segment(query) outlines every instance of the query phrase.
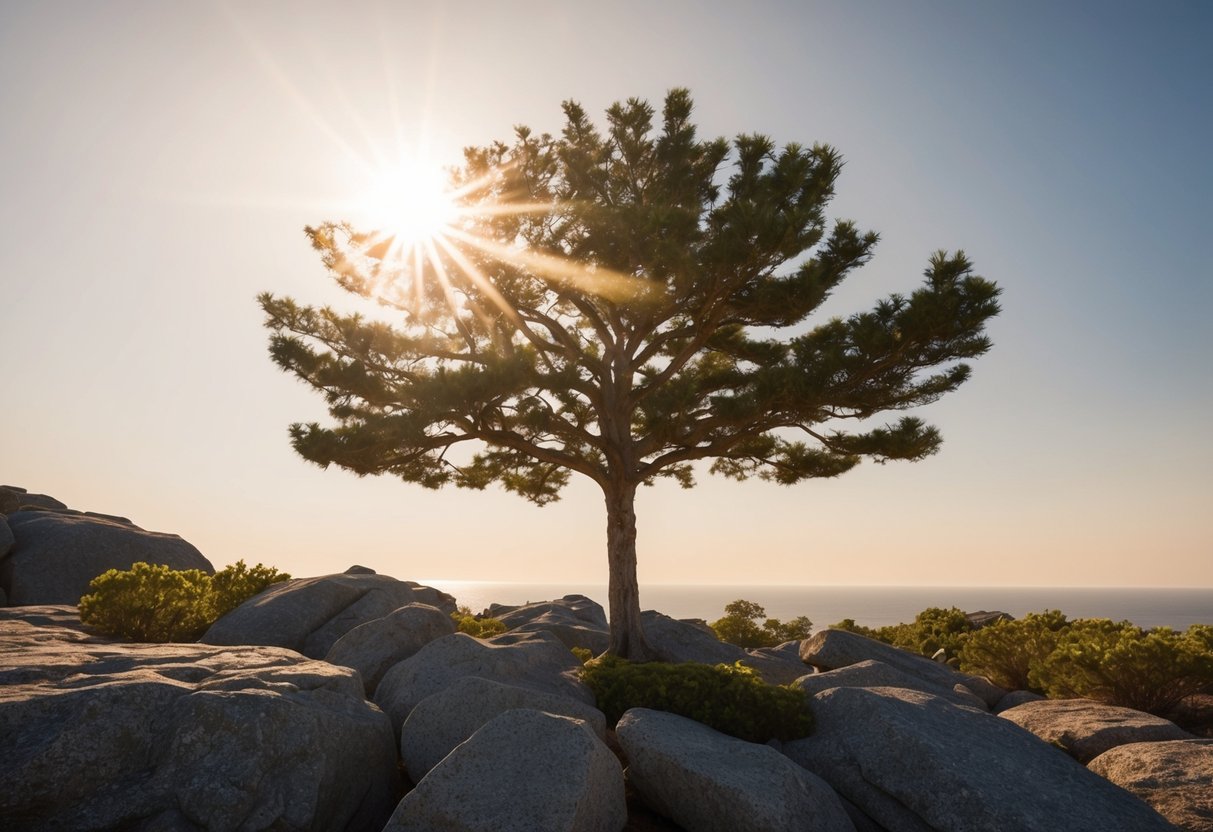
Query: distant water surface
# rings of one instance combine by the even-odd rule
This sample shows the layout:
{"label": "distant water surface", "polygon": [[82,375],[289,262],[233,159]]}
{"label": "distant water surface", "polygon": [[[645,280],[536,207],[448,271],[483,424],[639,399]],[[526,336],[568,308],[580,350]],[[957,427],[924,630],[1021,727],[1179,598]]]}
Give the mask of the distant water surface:
{"label": "distant water surface", "polygon": [[[1194,623],[1213,624],[1213,588],[1029,588],[1001,587],[744,586],[641,585],[640,592],[642,609],[655,609],[673,617],[713,620],[722,616],[725,604],[742,598],[764,606],[767,616],[784,619],[807,615],[818,630],[848,617],[866,626],[882,626],[912,620],[916,614],[927,607],[957,607],[965,611],[998,610],[1017,616],[1057,608],[1071,618],[1088,617],[1130,621],[1144,628],[1167,626],[1182,630]],[[458,602],[478,613],[492,603],[513,604],[549,600],[568,594],[583,594],[607,607],[607,588],[600,584],[546,584],[435,580],[422,582],[453,594]]]}

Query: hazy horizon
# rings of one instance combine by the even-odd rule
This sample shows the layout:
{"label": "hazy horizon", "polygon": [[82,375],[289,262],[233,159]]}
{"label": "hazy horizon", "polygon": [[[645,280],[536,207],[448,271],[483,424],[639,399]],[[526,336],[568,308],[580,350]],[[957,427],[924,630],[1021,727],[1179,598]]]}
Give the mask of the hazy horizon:
{"label": "hazy horizon", "polygon": [[1213,4],[1194,2],[855,3],[807,2],[573,5],[534,0],[498,7],[463,2],[190,4],[119,3],[0,4],[0,345],[6,358],[0,422],[0,480],[190,540],[218,567],[242,558],[303,576],[339,572],[355,562],[403,579],[606,582],[605,510],[596,487],[575,477],[559,503],[539,509],[504,491],[438,491],[311,466],[290,449],[288,424],[328,418],[321,398],[272,365],[256,293],[266,291],[350,310],[301,232],[305,225],[359,215],[361,198],[398,147],[455,165],[463,147],[510,139],[515,124],[558,132],[561,100],[576,98],[599,125],[609,103],[636,95],[658,105],[670,87],[690,87],[701,137],[761,131],[779,143],[832,143],[847,160],[828,214],[882,234],[874,259],[837,290],[815,321],[866,310],[891,292],[912,292],[935,249],[962,250],[1002,289],[1002,314],[989,325],[994,349],[973,363],[973,379],[919,415],[942,430],[942,451],[919,464],[864,465],[840,478],[786,486],[701,476],[689,492],[664,482],[637,495],[639,575],[645,585],[1213,587],[1213,325],[1213,276],[1205,242],[1213,212],[1213,111],[1205,104],[1213,74]]}

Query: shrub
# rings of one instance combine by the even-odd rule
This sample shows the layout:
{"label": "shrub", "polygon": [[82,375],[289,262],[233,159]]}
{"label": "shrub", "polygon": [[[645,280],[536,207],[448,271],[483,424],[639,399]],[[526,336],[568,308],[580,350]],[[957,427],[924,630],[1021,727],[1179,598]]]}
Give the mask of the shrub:
{"label": "shrub", "polygon": [[812,623],[807,617],[801,616],[784,623],[774,618],[767,619],[760,627],[758,620],[766,617],[765,608],[753,602],[739,599],[725,606],[725,616],[710,625],[721,640],[744,648],[769,647],[788,641],[808,638],[811,633]]}
{"label": "shrub", "polygon": [[768,685],[752,670],[741,665],[710,665],[695,663],[670,664],[657,662],[636,664],[608,655],[588,662],[581,677],[595,694],[598,706],[612,726],[629,708],[640,707],[666,711],[698,721],[724,733],[754,742],[765,742],[771,739],[789,740],[808,736],[813,730],[813,718],[805,692],[794,688]]}
{"label": "shrub", "polygon": [[455,612],[451,613],[451,618],[455,622],[457,631],[471,635],[477,638],[488,638],[505,632],[505,626],[499,619],[475,616],[467,606],[459,606]]}
{"label": "shrub", "polygon": [[79,605],[82,622],[108,635],[137,642],[194,642],[221,616],[273,583],[289,579],[289,575],[260,564],[250,568],[241,560],[212,576],[198,570],[175,570],[162,564],[135,563],[129,571],[112,569],[90,581],[90,593],[81,598]]}
{"label": "shrub", "polygon": [[216,573],[211,579],[212,599],[216,619],[224,615],[250,598],[260,593],[273,584],[290,579],[290,575],[259,563],[249,568],[242,559]]}
{"label": "shrub", "polygon": [[194,641],[204,633],[214,619],[209,601],[211,577],[200,570],[174,570],[164,565],[139,562],[126,571],[111,569],[90,582],[90,593],[80,598],[79,607],[82,622],[108,635],[140,642]]}
{"label": "shrub", "polygon": [[1038,693],[1044,693],[1032,684],[1030,675],[1055,649],[1060,635],[1070,624],[1060,611],[1051,610],[1041,613],[1030,613],[1018,620],[1002,620],[974,632],[969,636],[959,653],[961,669],[966,672],[987,677],[995,684],[1009,690],[1034,690]]}
{"label": "shrub", "polygon": [[593,652],[588,648],[576,646],[569,648],[574,655],[583,665],[593,658]]}
{"label": "shrub", "polygon": [[1079,619],[1059,635],[1055,649],[1030,672],[1031,682],[1052,697],[1084,697],[1162,715],[1167,713],[1191,694],[1213,691],[1213,628],[1196,624],[1182,634],[1166,627],[1147,631],[1126,621],[1117,623],[1106,619]]}
{"label": "shrub", "polygon": [[832,625],[832,629],[848,630],[925,656],[933,656],[941,647],[949,657],[956,656],[973,630],[964,612],[954,607],[948,609],[933,607],[921,611],[911,623],[902,623],[875,628],[869,628],[858,624],[852,619],[847,619]]}

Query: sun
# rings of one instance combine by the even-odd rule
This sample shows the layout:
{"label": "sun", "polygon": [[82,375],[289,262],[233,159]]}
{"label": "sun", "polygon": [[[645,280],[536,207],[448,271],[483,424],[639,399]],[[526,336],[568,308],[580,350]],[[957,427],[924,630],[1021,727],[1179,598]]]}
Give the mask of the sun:
{"label": "sun", "polygon": [[393,247],[405,251],[420,246],[441,235],[458,219],[459,213],[454,195],[449,191],[442,171],[437,166],[406,160],[374,172],[366,189],[358,200],[358,224],[365,229],[393,239]]}

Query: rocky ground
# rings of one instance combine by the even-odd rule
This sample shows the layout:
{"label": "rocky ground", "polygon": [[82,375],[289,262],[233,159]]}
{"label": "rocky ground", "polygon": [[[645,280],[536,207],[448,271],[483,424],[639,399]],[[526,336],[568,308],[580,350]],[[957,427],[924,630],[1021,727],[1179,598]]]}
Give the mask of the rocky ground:
{"label": "rocky ground", "polygon": [[0,827],[7,830],[132,830],[146,832],[213,830],[836,830],[843,832],[1066,830],[1213,830],[1213,745],[1156,716],[1080,700],[1044,701],[845,631],[828,630],[776,650],[746,651],[720,642],[703,626],[648,612],[643,621],[648,638],[668,661],[746,662],[771,682],[796,685],[810,694],[818,730],[804,740],[750,744],[674,714],[634,708],[612,727],[579,677],[580,664],[569,648],[601,649],[608,631],[602,608],[582,595],[492,611],[510,630],[486,641],[452,631],[455,599],[437,590],[363,570],[279,583],[224,617],[196,644],[123,644],[83,628],[71,595],[103,547],[112,566],[189,552],[180,538],[146,532],[123,519],[74,513],[49,498],[0,487],[0,586],[21,604],[0,609]]}

